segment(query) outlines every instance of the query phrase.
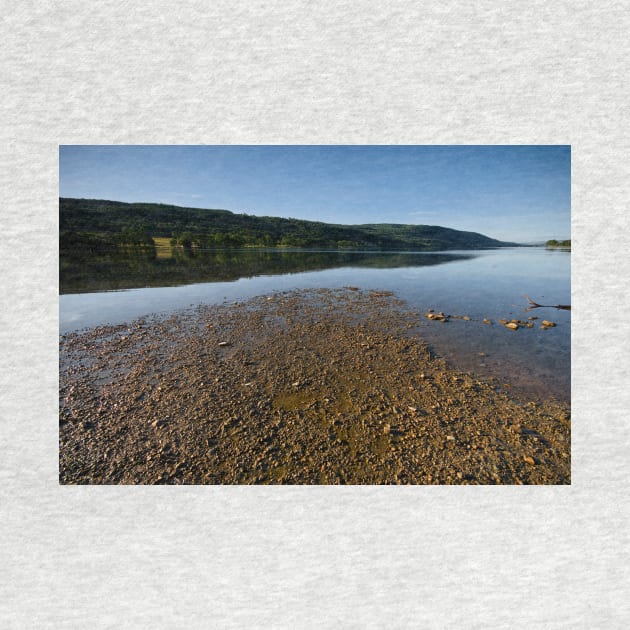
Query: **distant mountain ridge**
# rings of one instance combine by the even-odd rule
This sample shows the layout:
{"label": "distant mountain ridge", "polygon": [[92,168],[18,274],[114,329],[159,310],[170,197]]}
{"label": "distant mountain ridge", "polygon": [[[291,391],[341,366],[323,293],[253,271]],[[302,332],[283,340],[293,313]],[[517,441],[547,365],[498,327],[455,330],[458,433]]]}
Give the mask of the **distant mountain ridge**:
{"label": "distant mountain ridge", "polygon": [[179,245],[205,248],[254,246],[267,247],[327,247],[341,249],[374,249],[431,251],[461,249],[479,249],[514,246],[518,244],[496,240],[482,234],[429,225],[381,224],[342,225],[296,219],[238,214],[222,209],[201,209],[154,203],[130,203],[106,200],[59,198],[61,248],[75,246],[83,239],[88,239],[92,246],[96,243],[150,243],[153,237],[170,238]]}

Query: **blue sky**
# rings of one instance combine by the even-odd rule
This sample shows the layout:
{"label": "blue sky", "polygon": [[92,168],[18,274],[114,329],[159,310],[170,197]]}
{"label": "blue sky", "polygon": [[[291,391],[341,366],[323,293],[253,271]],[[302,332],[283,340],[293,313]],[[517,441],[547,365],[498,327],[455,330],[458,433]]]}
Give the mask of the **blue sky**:
{"label": "blue sky", "polygon": [[570,238],[570,146],[554,146],[404,146],[400,145],[210,146],[100,146],[61,145],[60,150],[60,196],[139,202],[156,202],[190,207],[227,209],[238,213],[299,218],[335,223],[405,223],[437,225],[482,233],[495,238],[520,242]]}

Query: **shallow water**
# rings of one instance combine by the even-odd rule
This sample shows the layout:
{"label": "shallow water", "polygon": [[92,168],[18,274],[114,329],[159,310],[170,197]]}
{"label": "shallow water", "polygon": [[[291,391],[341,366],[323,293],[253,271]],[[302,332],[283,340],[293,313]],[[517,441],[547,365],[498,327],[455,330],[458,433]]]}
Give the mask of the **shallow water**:
{"label": "shallow water", "polygon": [[[106,324],[122,323],[153,313],[169,313],[196,305],[240,301],[259,295],[295,289],[354,286],[359,288],[392,291],[418,313],[418,329],[434,350],[458,367],[483,376],[496,376],[501,384],[508,383],[536,396],[570,400],[570,311],[542,308],[527,312],[526,294],[540,304],[570,304],[570,252],[537,248],[510,248],[506,249],[441,253],[281,252],[248,250],[239,258],[238,252],[231,252],[219,261],[215,252],[211,258],[197,257],[194,262],[195,277],[217,278],[217,273],[231,280],[121,290],[75,293],[60,295],[60,333]],[[499,318],[525,320],[529,316],[538,316],[533,329],[510,330],[496,323]],[[470,317],[470,321],[453,319],[447,323],[429,321],[423,315],[428,309]],[[556,328],[541,330],[539,322],[545,319],[555,322]],[[492,325],[482,324],[484,317],[493,321]],[[166,282],[157,275],[152,282]],[[103,286],[98,277],[93,286]]]}

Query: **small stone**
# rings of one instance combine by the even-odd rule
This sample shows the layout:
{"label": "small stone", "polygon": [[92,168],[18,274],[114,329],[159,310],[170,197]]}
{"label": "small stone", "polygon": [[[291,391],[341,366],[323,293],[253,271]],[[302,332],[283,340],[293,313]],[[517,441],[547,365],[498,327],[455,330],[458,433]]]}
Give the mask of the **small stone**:
{"label": "small stone", "polygon": [[484,318],[483,321],[484,324],[492,324],[491,320],[487,318]]}
{"label": "small stone", "polygon": [[412,412],[413,413],[415,413],[417,410],[417,408],[413,406],[408,406],[408,410]]}
{"label": "small stone", "polygon": [[528,464],[533,466],[536,462],[535,461],[532,457],[528,456],[523,456],[523,460]]}
{"label": "small stone", "polygon": [[230,343],[226,341],[223,341],[218,343],[218,346],[221,347],[229,346],[230,344]]}
{"label": "small stone", "polygon": [[471,318],[468,316],[463,316],[462,320],[463,319],[465,321],[470,321]]}
{"label": "small stone", "polygon": [[510,329],[513,330],[517,330],[519,327],[518,323],[513,322],[509,322],[505,324],[505,327]]}
{"label": "small stone", "polygon": [[447,435],[446,438],[447,441],[454,441],[455,439],[455,437],[451,435]]}
{"label": "small stone", "polygon": [[544,319],[541,323],[541,326],[544,327],[554,327],[557,325],[553,322],[545,320]]}
{"label": "small stone", "polygon": [[390,424],[386,424],[383,426],[383,430],[384,434],[389,434],[391,429],[391,425]]}

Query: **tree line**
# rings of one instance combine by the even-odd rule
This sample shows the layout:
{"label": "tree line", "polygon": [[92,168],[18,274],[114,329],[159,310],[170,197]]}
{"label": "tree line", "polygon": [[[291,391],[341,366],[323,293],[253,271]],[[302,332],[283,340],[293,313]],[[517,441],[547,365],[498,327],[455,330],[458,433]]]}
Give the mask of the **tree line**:
{"label": "tree line", "polygon": [[262,217],[216,209],[185,208],[163,204],[133,203],[99,200],[60,198],[60,245],[62,252],[72,253],[72,247],[79,248],[80,244],[97,253],[103,253],[112,248],[153,248],[153,237],[169,238],[172,246],[185,248],[268,247],[355,249],[380,249],[430,251],[449,249],[472,249],[512,245],[472,232],[465,232],[437,226],[384,224],[344,225],[275,217]]}

